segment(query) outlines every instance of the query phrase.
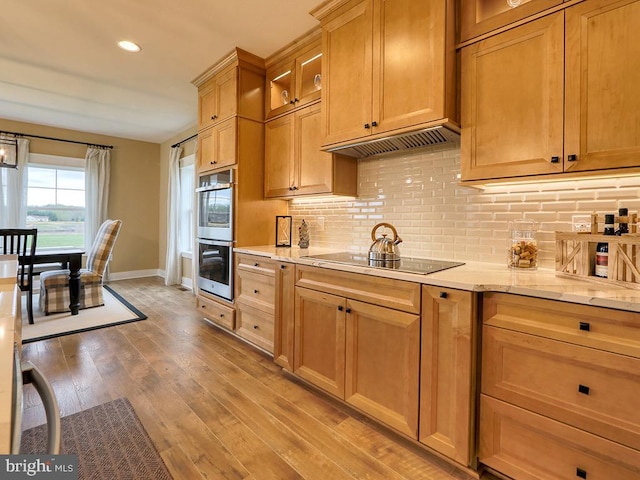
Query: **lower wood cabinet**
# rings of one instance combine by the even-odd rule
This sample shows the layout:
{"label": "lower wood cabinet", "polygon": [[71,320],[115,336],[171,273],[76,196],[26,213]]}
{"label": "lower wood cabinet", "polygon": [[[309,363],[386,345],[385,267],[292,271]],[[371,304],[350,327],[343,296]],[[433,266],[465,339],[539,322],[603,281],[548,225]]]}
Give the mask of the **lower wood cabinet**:
{"label": "lower wood cabinet", "polygon": [[274,330],[274,345],[273,350],[274,358],[274,362],[289,371],[293,371],[294,355],[294,310],[295,264],[284,262],[278,262],[275,269],[275,307]]}
{"label": "lower wood cabinet", "polygon": [[640,479],[640,414],[637,407],[640,396],[640,314],[631,312],[500,293],[484,294],[482,338],[482,368],[479,437],[479,459],[481,463],[514,478],[545,480],[571,478]]}
{"label": "lower wood cabinet", "polygon": [[[295,293],[295,344],[294,373],[302,378],[349,403],[387,425],[415,439],[418,431],[419,362],[420,346],[419,284],[376,277],[302,266],[298,266]],[[403,304],[406,312],[387,305]],[[366,302],[359,299],[375,299],[375,303]]]}
{"label": "lower wood cabinet", "polygon": [[227,306],[218,301],[208,298],[201,293],[197,297],[197,308],[203,315],[207,319],[229,330],[234,330],[235,326],[235,310],[231,305]]}
{"label": "lower wood cabinet", "polygon": [[422,293],[421,377],[420,386],[420,432],[419,441],[439,452],[465,465],[474,464],[474,433],[475,415],[477,336],[476,332],[477,304],[476,296],[473,292],[429,286],[422,286]]}

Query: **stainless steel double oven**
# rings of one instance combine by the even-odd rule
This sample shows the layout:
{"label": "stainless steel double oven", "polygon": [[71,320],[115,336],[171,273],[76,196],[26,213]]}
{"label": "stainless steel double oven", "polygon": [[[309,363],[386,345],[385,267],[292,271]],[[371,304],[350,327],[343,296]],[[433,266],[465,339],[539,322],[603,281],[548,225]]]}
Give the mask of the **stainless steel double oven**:
{"label": "stainless steel double oven", "polygon": [[234,171],[230,169],[200,176],[196,190],[198,212],[197,216],[198,226],[197,232],[198,254],[198,289],[221,297],[229,301],[233,300],[233,255],[234,227],[233,223],[234,213]]}

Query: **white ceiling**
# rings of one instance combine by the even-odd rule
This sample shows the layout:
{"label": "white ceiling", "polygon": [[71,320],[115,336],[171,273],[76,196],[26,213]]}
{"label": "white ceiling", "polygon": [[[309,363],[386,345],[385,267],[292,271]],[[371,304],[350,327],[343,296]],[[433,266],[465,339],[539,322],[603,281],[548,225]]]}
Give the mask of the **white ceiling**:
{"label": "white ceiling", "polygon": [[[0,35],[0,118],[160,143],[194,125],[197,119],[197,89],[190,82],[236,46],[265,58],[318,24],[308,12],[319,4],[319,0],[2,0]],[[120,50],[115,44],[124,38],[142,45],[142,52],[135,54]]]}

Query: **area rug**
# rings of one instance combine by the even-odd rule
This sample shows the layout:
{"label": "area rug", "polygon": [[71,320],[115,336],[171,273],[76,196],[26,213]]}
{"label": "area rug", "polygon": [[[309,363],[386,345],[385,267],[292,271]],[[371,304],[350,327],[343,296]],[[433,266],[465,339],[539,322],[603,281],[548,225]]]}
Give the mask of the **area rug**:
{"label": "area rug", "polygon": [[39,294],[35,294],[33,299],[34,305],[34,324],[29,324],[27,320],[26,306],[23,304],[23,328],[22,335],[23,343],[27,343],[90,330],[147,319],[145,315],[107,285],[103,286],[104,306],[81,309],[78,314],[74,316],[69,312],[46,315],[37,307]]}
{"label": "area rug", "polygon": [[[61,454],[78,455],[78,478],[86,480],[170,480],[172,477],[153,443],[130,403],[126,398],[122,398],[61,418]],[[21,454],[39,454],[46,453],[47,443],[47,425],[41,425],[24,431],[22,435]]]}

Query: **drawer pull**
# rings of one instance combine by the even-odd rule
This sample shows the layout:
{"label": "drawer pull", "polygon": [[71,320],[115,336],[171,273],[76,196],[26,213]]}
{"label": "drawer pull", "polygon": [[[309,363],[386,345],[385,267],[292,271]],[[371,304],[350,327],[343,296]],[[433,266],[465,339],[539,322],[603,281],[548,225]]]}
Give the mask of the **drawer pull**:
{"label": "drawer pull", "polygon": [[580,468],[577,468],[576,471],[576,476],[580,478],[587,479],[587,472],[584,470]]}
{"label": "drawer pull", "polygon": [[258,294],[260,292],[256,289],[254,289],[254,294]]}
{"label": "drawer pull", "polygon": [[254,264],[254,267],[258,267],[259,265],[258,261],[257,263],[256,261]]}
{"label": "drawer pull", "polygon": [[280,267],[283,271],[286,267],[285,265],[280,265]]}
{"label": "drawer pull", "polygon": [[587,322],[580,322],[579,325],[579,329],[582,331],[590,331],[590,324]]}
{"label": "drawer pull", "polygon": [[224,318],[224,314],[222,313],[219,314],[220,318]]}
{"label": "drawer pull", "polygon": [[258,325],[254,325],[253,328],[257,330],[259,327]]}
{"label": "drawer pull", "polygon": [[448,295],[447,292],[442,291],[442,292],[439,293],[439,297],[444,299],[447,298]]}
{"label": "drawer pull", "polygon": [[579,393],[587,395],[591,394],[590,393],[590,389],[588,386],[582,385],[580,384],[578,388]]}

